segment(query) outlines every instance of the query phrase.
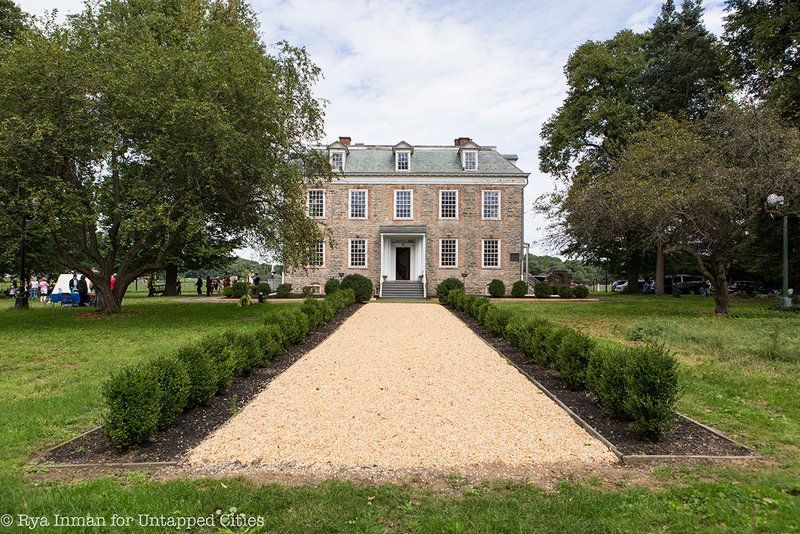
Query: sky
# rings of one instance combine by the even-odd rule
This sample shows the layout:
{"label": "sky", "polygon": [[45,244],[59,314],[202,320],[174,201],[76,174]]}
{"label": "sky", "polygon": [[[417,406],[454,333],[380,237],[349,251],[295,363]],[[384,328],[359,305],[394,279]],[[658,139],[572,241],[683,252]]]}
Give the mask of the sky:
{"label": "sky", "polygon": [[[395,144],[402,140],[415,144],[451,144],[456,137],[470,137],[480,145],[495,145],[500,152],[519,154],[518,166],[531,174],[525,192],[525,238],[534,253],[556,253],[546,236],[547,221],[533,211],[533,201],[540,195],[554,190],[554,179],[538,171],[539,132],[544,121],[555,112],[565,96],[566,87],[563,67],[571,52],[584,41],[608,39],[622,29],[646,30],[660,12],[661,0],[420,1],[416,0],[253,0],[265,42],[287,41],[296,46],[304,46],[325,76],[315,89],[317,97],[326,100],[325,143],[344,135],[367,144]],[[35,15],[56,8],[60,17],[80,9],[82,1],[20,0],[22,9]],[[705,23],[710,31],[721,34],[724,12],[723,0],[705,1]],[[252,257],[255,252],[248,250],[243,255]]]}

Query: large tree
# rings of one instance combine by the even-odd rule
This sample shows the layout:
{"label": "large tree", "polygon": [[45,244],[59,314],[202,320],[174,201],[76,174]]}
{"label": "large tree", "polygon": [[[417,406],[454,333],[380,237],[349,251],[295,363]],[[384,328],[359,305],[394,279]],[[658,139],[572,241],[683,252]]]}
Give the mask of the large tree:
{"label": "large tree", "polygon": [[793,122],[796,126],[800,126],[800,4],[795,0],[728,0],[724,39],[734,59],[734,72],[742,89],[773,106],[785,117]]}
{"label": "large tree", "polygon": [[[305,217],[304,184],[330,179],[328,160],[309,145],[322,136],[322,109],[310,90],[320,73],[303,50],[281,43],[272,54],[261,40],[253,11],[239,0],[107,0],[87,7],[62,25],[52,24],[20,34],[0,61],[0,196],[14,195],[20,185],[22,198],[33,199],[31,215],[46,224],[60,262],[69,269],[86,274],[93,284],[103,308],[118,309],[128,285],[141,276],[159,269],[186,244],[183,239],[198,224],[219,230],[221,236],[244,234],[266,249],[281,251],[283,261],[289,266],[305,263],[310,244],[322,238],[320,227]],[[109,288],[112,273],[118,273],[115,289]]]}
{"label": "large tree", "polygon": [[[542,128],[543,145],[540,151],[540,169],[562,179],[560,192],[545,199],[539,206],[555,220],[552,235],[564,252],[598,263],[609,264],[625,263],[630,291],[638,291],[638,279],[642,264],[660,244],[645,240],[636,220],[610,209],[609,197],[616,193],[605,181],[630,136],[646,126],[648,122],[663,114],[678,117],[698,117],[703,115],[717,96],[725,92],[724,54],[718,40],[703,27],[701,2],[685,0],[678,12],[672,1],[668,0],[651,29],[642,35],[625,30],[609,40],[600,42],[590,41],[580,46],[570,58],[565,69],[569,89],[564,103]],[[659,254],[658,270],[663,276],[663,255]]]}
{"label": "large tree", "polygon": [[25,21],[26,17],[22,10],[11,0],[0,0],[0,44],[5,40],[13,40],[25,27]]}
{"label": "large tree", "polygon": [[781,123],[779,118],[767,110],[755,108],[739,108],[730,104],[700,120],[681,121],[666,117],[654,121],[648,129],[634,136],[608,179],[618,192],[613,199],[613,208],[636,218],[651,240],[663,240],[667,246],[685,253],[694,259],[698,269],[713,285],[717,313],[724,314],[729,310],[728,272],[736,260],[752,226],[764,214],[766,198],[771,194],[779,194],[788,199],[796,199],[800,188],[800,137],[797,131]]}

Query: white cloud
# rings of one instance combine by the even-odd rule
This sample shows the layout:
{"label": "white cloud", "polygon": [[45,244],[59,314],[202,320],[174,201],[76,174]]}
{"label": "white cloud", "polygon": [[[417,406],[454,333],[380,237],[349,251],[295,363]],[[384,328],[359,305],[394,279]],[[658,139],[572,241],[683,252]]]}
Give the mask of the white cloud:
{"label": "white cloud", "polygon": [[[326,114],[327,139],[349,134],[355,142],[394,143],[404,139],[413,144],[449,144],[457,136],[471,136],[478,144],[496,145],[500,151],[520,155],[518,165],[532,174],[526,192],[526,240],[536,242],[538,251],[548,250],[541,227],[546,223],[531,211],[532,199],[554,187],[551,178],[538,172],[537,155],[541,125],[559,106],[566,90],[562,67],[574,48],[588,39],[606,39],[625,27],[641,30],[647,28],[659,11],[661,1],[597,0],[593,2],[548,0],[499,2],[355,0],[254,0],[266,41],[284,40],[306,47],[326,76],[317,89],[318,96],[331,101]],[[42,0],[22,0],[22,8],[37,13],[48,7]],[[61,12],[80,9],[80,1],[72,0],[59,4]],[[718,0],[707,13],[707,20],[717,20]]]}

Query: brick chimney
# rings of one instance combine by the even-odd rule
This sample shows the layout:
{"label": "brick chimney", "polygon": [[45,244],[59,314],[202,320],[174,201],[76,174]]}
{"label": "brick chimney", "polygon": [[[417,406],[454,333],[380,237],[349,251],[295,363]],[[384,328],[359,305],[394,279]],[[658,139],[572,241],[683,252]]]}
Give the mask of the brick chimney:
{"label": "brick chimney", "polygon": [[344,145],[349,146],[351,143],[351,137],[347,136],[340,136],[339,138],[339,142]]}
{"label": "brick chimney", "polygon": [[459,147],[461,147],[471,142],[471,138],[465,137],[459,137],[454,140],[454,146]]}

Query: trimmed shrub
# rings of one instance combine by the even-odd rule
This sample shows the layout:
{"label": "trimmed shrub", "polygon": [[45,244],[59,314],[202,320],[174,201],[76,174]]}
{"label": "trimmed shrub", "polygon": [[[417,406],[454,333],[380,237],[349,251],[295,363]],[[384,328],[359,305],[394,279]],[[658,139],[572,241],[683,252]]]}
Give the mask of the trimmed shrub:
{"label": "trimmed shrub", "polygon": [[258,350],[261,355],[261,361],[260,365],[266,364],[281,352],[285,343],[285,337],[279,326],[274,324],[268,324],[256,328],[252,333],[258,348]]}
{"label": "trimmed shrub", "polygon": [[554,288],[549,284],[543,282],[539,282],[534,285],[534,294],[536,297],[543,298],[551,296],[554,292]]}
{"label": "trimmed shrub", "polygon": [[228,345],[225,350],[227,351],[232,371],[234,377],[249,373],[252,368],[265,364],[264,356],[260,350],[260,343],[252,331],[234,331],[225,332],[228,339]]}
{"label": "trimmed shrub", "polygon": [[512,297],[521,298],[526,296],[528,292],[529,288],[528,284],[525,281],[519,280],[514,282],[512,286],[511,293]]}
{"label": "trimmed shrub", "polygon": [[496,298],[500,297],[504,297],[506,293],[506,286],[501,280],[497,279],[493,279],[489,284],[488,289],[489,295]]}
{"label": "trimmed shrub", "polygon": [[572,331],[568,328],[557,325],[552,325],[543,333],[542,346],[542,350],[540,356],[540,364],[550,366],[556,363],[560,346],[565,336]]}
{"label": "trimmed shrub", "polygon": [[351,289],[354,291],[355,299],[360,302],[367,302],[373,297],[373,282],[368,278],[359,274],[353,274],[343,277],[340,287],[342,289]]}
{"label": "trimmed shrub", "polygon": [[583,389],[586,384],[586,372],[590,357],[594,349],[595,344],[593,340],[584,334],[571,330],[563,337],[559,347],[555,363],[559,374],[569,388],[576,390]]}
{"label": "trimmed shrub", "polygon": [[333,305],[329,301],[322,299],[324,300],[318,301],[320,304],[320,309],[322,316],[322,323],[325,324],[329,322],[335,316],[336,312]]}
{"label": "trimmed shrub", "polygon": [[597,396],[601,405],[611,417],[619,419],[629,419],[630,415],[625,405],[626,397],[626,388],[625,383],[626,379],[628,355],[628,348],[622,345],[614,343],[606,343],[595,348],[589,360],[586,377],[587,385]]}
{"label": "trimmed shrub", "polygon": [[158,423],[158,429],[164,429],[171,425],[177,417],[186,407],[190,391],[190,381],[187,369],[186,363],[175,357],[159,357],[147,363],[145,368],[154,375],[162,392],[160,416]]}
{"label": "trimmed shrub", "polygon": [[340,289],[340,281],[336,278],[330,278],[325,282],[324,289],[325,294],[328,295],[334,293]]}
{"label": "trimmed shrub", "polygon": [[107,408],[103,418],[104,431],[116,447],[125,448],[131,445],[148,441],[157,431],[161,419],[162,399],[163,394],[156,374],[141,365],[125,369],[115,374],[103,384],[102,392]]}
{"label": "trimmed shrub", "polygon": [[285,283],[279,285],[276,289],[276,293],[277,297],[281,298],[285,298],[289,297],[292,293],[292,288],[293,290],[292,284]]}
{"label": "trimmed shrub", "polygon": [[323,324],[325,321],[322,308],[322,301],[311,298],[307,298],[303,303],[301,307],[301,312],[308,316],[310,328],[314,329]]}
{"label": "trimmed shrub", "polygon": [[334,314],[351,305],[355,302],[355,292],[351,289],[343,289],[335,292],[325,297],[324,301],[330,304],[334,310]]}
{"label": "trimmed shrub", "polygon": [[296,310],[286,312],[273,314],[267,317],[266,324],[277,324],[285,336],[285,342],[291,344],[295,344],[302,340],[307,335],[310,330],[310,323],[308,317],[300,311]]}
{"label": "trimmed shrub", "polygon": [[464,300],[466,296],[464,290],[457,289],[451,291],[448,296],[448,301],[451,306],[456,309],[461,310]]}
{"label": "trimmed shrub", "polygon": [[444,303],[452,290],[457,289],[464,290],[464,285],[462,281],[454,277],[452,277],[444,280],[439,283],[436,288],[436,295],[439,301]]}
{"label": "trimmed shrub", "polygon": [[185,363],[189,381],[189,390],[186,409],[207,404],[217,391],[218,387],[217,370],[214,361],[198,342],[182,348],[178,351],[177,358]]}
{"label": "trimmed shrub", "polygon": [[[477,297],[471,301],[470,306],[468,312],[473,318],[480,320],[478,315],[485,315],[485,307],[490,305],[489,299],[485,297]],[[480,313],[483,308],[483,314]]]}
{"label": "trimmed shrub", "polygon": [[220,393],[231,384],[234,374],[234,369],[235,363],[229,348],[230,334],[223,332],[221,333],[216,333],[205,336],[200,342],[200,346],[205,353],[209,356],[215,369],[216,387],[215,393]]}
{"label": "trimmed shrub", "polygon": [[461,306],[459,309],[463,312],[469,314],[471,310],[472,305],[478,297],[474,295],[465,295],[461,302]]}
{"label": "trimmed shrub", "polygon": [[677,361],[674,355],[662,345],[650,344],[644,346],[630,348],[625,373],[625,387],[626,393],[625,410],[633,419],[636,425],[647,438],[656,440],[673,424],[675,417],[675,406],[678,395],[678,384]]}
{"label": "trimmed shrub", "polygon": [[248,287],[246,283],[242,281],[238,281],[228,286],[223,289],[223,294],[228,297],[236,298],[240,298],[248,293]]}
{"label": "trimmed shrub", "polygon": [[571,286],[570,286],[564,285],[566,286],[560,286],[558,289],[558,294],[560,298],[568,299],[573,297],[573,291]]}
{"label": "trimmed shrub", "polygon": [[304,286],[301,291],[302,295],[306,297],[312,297],[315,293],[315,287],[308,285],[310,286]]}
{"label": "trimmed shrub", "polygon": [[583,285],[579,285],[573,288],[573,294],[575,298],[587,298],[589,294],[589,289],[587,286]]}
{"label": "trimmed shrub", "polygon": [[261,283],[251,286],[251,294],[256,296],[260,293],[264,293],[264,296],[268,296],[271,292],[271,288],[268,283],[264,282],[259,282]]}
{"label": "trimmed shrub", "polygon": [[506,336],[510,342],[536,363],[546,365],[547,361],[545,354],[545,349],[544,342],[552,325],[547,319],[537,317],[532,318],[518,318],[509,323],[506,328]]}
{"label": "trimmed shrub", "polygon": [[489,330],[496,335],[501,336],[505,333],[507,325],[511,317],[510,313],[506,310],[490,305],[484,315],[484,320],[483,325]]}

